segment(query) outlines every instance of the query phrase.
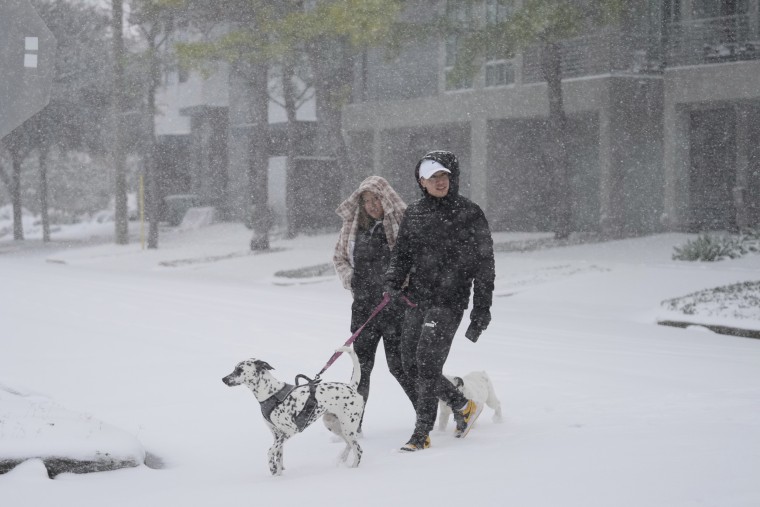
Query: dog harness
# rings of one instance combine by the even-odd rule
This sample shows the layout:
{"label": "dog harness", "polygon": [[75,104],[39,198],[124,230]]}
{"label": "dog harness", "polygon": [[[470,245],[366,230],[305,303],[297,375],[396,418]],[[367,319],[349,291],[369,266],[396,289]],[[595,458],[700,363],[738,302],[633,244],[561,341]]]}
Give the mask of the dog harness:
{"label": "dog harness", "polygon": [[[316,394],[316,388],[318,381],[312,381],[307,384],[309,388],[309,395],[303,409],[294,417],[294,421],[299,432],[303,431],[309,424],[317,405]],[[297,386],[301,388],[306,386]]]}
{"label": "dog harness", "polygon": [[271,424],[271,414],[275,408],[283,402],[290,394],[294,389],[302,387],[309,387],[309,395],[302,410],[294,416],[293,420],[299,432],[303,431],[308,425],[317,405],[316,396],[316,385],[319,383],[312,381],[307,384],[298,386],[298,385],[287,384],[281,389],[265,400],[260,403],[262,414],[265,420]]}
{"label": "dog harness", "polygon": [[271,424],[271,414],[274,409],[287,398],[287,397],[295,388],[295,386],[290,384],[285,384],[284,387],[265,400],[260,403],[262,414],[265,420]]}

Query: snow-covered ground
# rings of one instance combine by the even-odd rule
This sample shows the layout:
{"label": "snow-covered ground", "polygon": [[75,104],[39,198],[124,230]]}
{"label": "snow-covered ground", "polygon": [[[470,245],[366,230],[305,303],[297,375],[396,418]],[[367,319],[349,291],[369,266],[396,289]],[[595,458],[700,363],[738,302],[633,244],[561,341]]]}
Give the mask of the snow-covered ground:
{"label": "snow-covered ground", "polygon": [[[335,236],[327,235],[273,241],[274,252],[255,255],[247,252],[250,232],[239,224],[219,224],[194,230],[162,231],[159,250],[143,250],[136,239],[127,246],[87,244],[91,237],[111,233],[112,223],[95,230],[84,226],[56,231],[53,245],[41,245],[31,229],[23,243],[0,238],[0,459],[53,452],[82,459],[100,456],[147,458],[149,465],[91,474],[62,474],[50,481],[40,460],[29,460],[0,477],[1,506],[124,506],[309,505],[354,506],[407,505],[753,507],[760,505],[760,341],[715,334],[697,326],[686,329],[658,326],[656,320],[674,316],[660,302],[709,288],[760,279],[760,255],[707,264],[671,261],[673,246],[685,242],[686,235],[670,234],[522,253],[499,252],[492,325],[475,345],[458,334],[445,370],[456,375],[486,369],[502,402],[505,421],[495,425],[488,408],[466,440],[434,431],[430,450],[409,455],[396,452],[413,430],[413,411],[379,356],[365,419],[364,458],[358,470],[335,465],[341,448],[319,422],[285,444],[285,475],[271,478],[265,460],[271,439],[253,395],[243,387],[229,388],[220,381],[240,360],[254,356],[270,362],[277,377],[291,383],[296,374],[314,375],[348,337],[350,297],[333,275],[293,279],[275,274],[330,262]],[[713,318],[748,329],[760,329],[758,313],[737,315],[729,310]],[[351,362],[343,356],[323,376],[329,380],[348,380]],[[535,236],[498,233],[497,242]]]}

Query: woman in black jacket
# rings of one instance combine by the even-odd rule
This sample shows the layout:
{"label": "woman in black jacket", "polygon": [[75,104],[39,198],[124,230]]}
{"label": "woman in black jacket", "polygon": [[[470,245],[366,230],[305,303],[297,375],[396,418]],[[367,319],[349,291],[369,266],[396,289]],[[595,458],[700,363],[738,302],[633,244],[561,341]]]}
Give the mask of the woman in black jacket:
{"label": "woman in black jacket", "polygon": [[[344,220],[333,257],[335,268],[344,286],[352,291],[351,333],[355,332],[368,319],[383,297],[384,274],[388,267],[392,248],[395,244],[399,226],[407,206],[384,178],[377,176],[370,176],[363,181],[355,192],[339,206],[336,212]],[[401,359],[400,340],[404,311],[403,302],[396,300],[390,302],[362,331],[353,344],[360,364],[361,378],[358,390],[366,402],[369,395],[370,377],[374,364],[377,347],[382,338],[389,371],[397,380],[414,406],[416,394],[414,384],[404,372]]]}
{"label": "woman in black jacket", "polygon": [[420,160],[415,169],[415,176],[424,196],[408,207],[400,227],[398,238],[385,279],[385,291],[396,296],[401,293],[403,282],[408,279],[408,284],[403,292],[417,306],[406,310],[402,336],[402,359],[405,373],[414,380],[417,389],[416,424],[412,437],[402,450],[413,451],[424,449],[430,445],[429,433],[435,423],[437,400],[441,399],[451,406],[457,424],[456,437],[465,437],[483,407],[464,397],[441,373],[454,337],[468,305],[472,286],[474,291],[470,323],[466,336],[474,342],[489,324],[495,274],[492,237],[485,215],[479,206],[459,194],[459,165],[455,154],[445,151],[431,151]]}

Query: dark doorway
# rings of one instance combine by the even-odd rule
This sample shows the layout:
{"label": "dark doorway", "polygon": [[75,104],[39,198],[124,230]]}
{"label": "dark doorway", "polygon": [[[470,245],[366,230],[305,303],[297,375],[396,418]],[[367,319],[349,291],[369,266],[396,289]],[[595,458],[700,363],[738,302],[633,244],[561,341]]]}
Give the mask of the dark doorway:
{"label": "dark doorway", "polygon": [[599,226],[599,126],[595,116],[587,115],[568,118],[568,154],[569,188],[556,189],[556,178],[551,171],[551,164],[546,158],[546,143],[553,142],[546,137],[547,127],[546,121],[542,119],[494,121],[490,123],[488,145],[488,219],[493,231],[551,231],[554,226],[551,213],[552,202],[558,190],[570,194],[572,206],[572,231],[595,231]]}
{"label": "dark doorway", "polygon": [[321,232],[338,230],[340,226],[340,220],[335,211],[341,201],[341,175],[337,172],[335,159],[327,157],[296,157],[287,175],[287,190],[288,234],[293,235],[303,232]]}
{"label": "dark doorway", "polygon": [[735,155],[736,149],[735,116],[733,108],[712,109],[691,112],[690,139],[689,205],[689,214],[688,229],[690,233],[708,230],[732,230],[735,226],[735,214],[732,194],[732,190],[735,185]]}

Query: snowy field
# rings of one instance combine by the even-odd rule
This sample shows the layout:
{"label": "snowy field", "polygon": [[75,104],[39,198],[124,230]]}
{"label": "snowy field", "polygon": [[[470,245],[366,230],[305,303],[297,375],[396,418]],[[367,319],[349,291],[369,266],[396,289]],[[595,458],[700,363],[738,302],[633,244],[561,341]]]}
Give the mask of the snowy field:
{"label": "snowy field", "polygon": [[[658,318],[670,317],[660,302],[708,288],[760,279],[760,255],[707,264],[670,261],[673,247],[684,242],[686,235],[672,234],[522,253],[498,253],[493,323],[475,345],[458,333],[445,371],[456,375],[486,369],[502,402],[505,422],[494,424],[488,408],[466,440],[455,439],[451,433],[433,432],[431,449],[408,455],[396,451],[412,433],[414,413],[379,356],[365,419],[364,458],[358,470],[335,465],[341,448],[319,422],[285,444],[285,475],[270,477],[265,458],[271,439],[253,395],[243,387],[229,388],[220,381],[239,361],[253,356],[270,362],[277,378],[290,382],[300,372],[312,377],[348,337],[350,298],[335,276],[285,278],[275,273],[326,263],[331,259],[334,234],[273,241],[273,253],[254,255],[247,251],[250,232],[238,224],[221,224],[188,231],[162,231],[159,250],[142,250],[137,240],[126,246],[87,244],[91,237],[112,233],[112,223],[93,228],[73,227],[54,232],[54,243],[43,247],[30,224],[24,244],[1,238],[0,246],[0,460],[54,453],[75,458],[132,457],[150,465],[89,474],[64,473],[50,481],[41,460],[29,460],[0,477],[0,506],[216,506],[220,505],[325,506],[447,505],[579,507],[758,507],[760,496],[760,341],[715,334],[700,327],[681,329],[655,325]],[[343,356],[325,373],[326,380],[349,380],[351,363]],[[740,327],[760,330],[760,317],[741,317]],[[500,243],[521,236],[501,233],[494,236]],[[736,313],[727,308],[725,323],[736,323]]]}

